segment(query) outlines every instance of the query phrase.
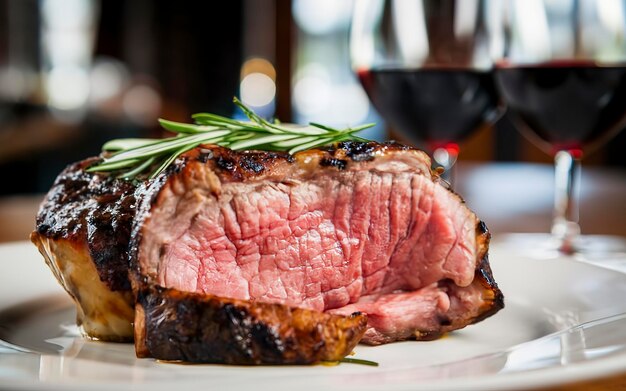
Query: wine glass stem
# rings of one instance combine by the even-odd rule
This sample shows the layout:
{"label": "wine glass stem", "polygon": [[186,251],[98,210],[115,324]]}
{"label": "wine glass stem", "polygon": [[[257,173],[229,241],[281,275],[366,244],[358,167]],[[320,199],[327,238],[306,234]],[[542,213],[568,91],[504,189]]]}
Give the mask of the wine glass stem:
{"label": "wine glass stem", "polygon": [[580,228],[578,222],[578,197],[580,177],[580,159],[578,151],[569,151],[563,150],[556,153],[555,158],[555,196],[554,217],[552,225],[552,233],[558,241],[558,250],[567,254],[573,254],[576,250],[575,245],[575,241],[580,233]]}
{"label": "wine glass stem", "polygon": [[435,148],[433,152],[433,159],[437,167],[441,167],[443,170],[440,177],[451,185],[453,185],[454,178],[455,164],[458,158],[458,148],[455,144],[454,146],[440,147]]}

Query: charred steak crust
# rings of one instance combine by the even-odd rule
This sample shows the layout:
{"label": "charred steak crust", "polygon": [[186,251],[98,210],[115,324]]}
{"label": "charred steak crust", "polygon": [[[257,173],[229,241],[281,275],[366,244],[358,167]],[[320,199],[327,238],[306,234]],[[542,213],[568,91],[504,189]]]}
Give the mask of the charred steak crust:
{"label": "charred steak crust", "polygon": [[491,234],[484,222],[480,220],[476,227],[477,242],[479,250],[478,255],[480,260],[477,264],[475,276],[475,280],[484,287],[483,296],[485,304],[480,310],[478,315],[473,319],[471,323],[477,323],[493,315],[505,307],[504,296],[494,278],[489,262],[488,251]]}
{"label": "charred steak crust", "polygon": [[77,310],[77,321],[82,333],[91,338],[107,341],[131,341],[133,336],[132,324],[134,299],[130,284],[128,270],[128,246],[132,221],[135,215],[136,193],[142,185],[118,179],[113,176],[89,173],[84,170],[99,159],[90,158],[67,167],[57,178],[41,205],[36,221],[36,229],[31,235],[31,240],[38,248],[57,279],[75,301]]}
{"label": "charred steak crust", "polygon": [[491,235],[486,225],[483,221],[479,221],[476,228],[477,242],[478,241],[480,262],[477,265],[475,277],[475,281],[478,281],[484,288],[483,295],[486,303],[479,313],[474,319],[472,323],[481,321],[493,315],[500,310],[505,307],[504,296],[495,280],[489,263],[488,250]]}
{"label": "charred steak crust", "polygon": [[327,314],[300,308],[295,308],[277,304],[258,303],[183,292],[147,285],[138,291],[137,300],[138,310],[135,331],[136,350],[140,357],[153,357],[164,360],[183,361],[203,363],[220,363],[250,365],[261,364],[307,364],[323,361],[337,361],[349,354],[362,337],[367,323],[366,316],[356,313],[347,317]]}
{"label": "charred steak crust", "polygon": [[[296,157],[283,152],[259,151],[235,151],[225,148],[208,146],[204,148],[199,148],[186,153],[183,160],[179,160],[176,165],[170,168],[169,173],[178,172],[187,162],[197,160],[203,163],[214,161],[214,167],[220,174],[220,179],[232,181],[242,181],[261,178],[268,175],[272,175],[271,170],[285,162],[296,163]],[[334,146],[321,149],[317,149],[300,152],[296,156],[308,156],[313,162],[318,163],[322,166],[330,166],[340,170],[345,169],[349,161],[354,162],[361,162],[374,160],[378,154],[382,154],[386,152],[416,150],[416,149],[394,142],[379,143],[375,142],[350,142],[341,142]]]}
{"label": "charred steak crust", "polygon": [[473,323],[481,321],[493,315],[497,312],[505,307],[504,296],[494,279],[492,273],[488,260],[488,256],[486,254],[481,261],[479,268],[476,271],[476,278],[485,288],[485,292],[490,292],[490,297],[486,297],[486,306],[483,308],[478,316],[474,318]]}
{"label": "charred steak crust", "polygon": [[42,204],[36,220],[36,230],[39,235],[52,239],[66,239],[71,241],[87,243],[90,255],[95,263],[100,279],[113,291],[130,291],[128,275],[128,247],[132,222],[134,218],[136,201],[135,194],[137,187],[133,182],[116,179],[114,176],[88,173],[83,170],[98,159],[92,158],[68,166],[57,178]]}

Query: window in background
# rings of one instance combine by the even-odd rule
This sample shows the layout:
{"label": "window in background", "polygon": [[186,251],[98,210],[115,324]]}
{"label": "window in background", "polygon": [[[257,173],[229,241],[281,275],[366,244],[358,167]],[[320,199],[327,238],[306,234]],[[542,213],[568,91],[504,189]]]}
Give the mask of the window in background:
{"label": "window in background", "polygon": [[[98,154],[103,143],[109,139],[125,137],[154,137],[165,134],[156,121],[158,117],[189,122],[191,113],[208,111],[230,116],[233,112],[232,98],[237,92],[242,61],[243,21],[243,0],[223,2],[175,2],[161,0],[0,0],[0,173],[6,180],[0,190],[0,195],[22,193],[39,193],[47,191],[58,174],[67,164]],[[218,16],[220,23],[212,22]]]}
{"label": "window in background", "polygon": [[353,1],[319,0],[294,0],[292,4],[297,36],[294,57],[294,71],[292,77],[292,102],[295,123],[318,122],[339,127],[353,126],[369,122],[377,122],[376,126],[361,133],[363,137],[378,140],[385,140],[384,124],[371,105],[350,66],[348,39]]}
{"label": "window in background", "polygon": [[[274,0],[245,0],[243,8],[243,29],[245,33],[243,37],[243,62],[240,70],[239,99],[263,118],[273,118],[276,113],[277,81],[276,63],[277,55],[276,51],[277,35],[277,24],[276,11],[279,4]],[[245,119],[245,115],[237,109],[234,116],[239,119]]]}

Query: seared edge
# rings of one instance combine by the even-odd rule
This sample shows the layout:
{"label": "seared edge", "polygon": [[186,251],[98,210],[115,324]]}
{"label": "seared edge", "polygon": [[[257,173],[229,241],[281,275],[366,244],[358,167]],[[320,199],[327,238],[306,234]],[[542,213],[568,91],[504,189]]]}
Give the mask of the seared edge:
{"label": "seared edge", "polygon": [[137,357],[151,357],[162,360],[204,363],[217,363],[250,365],[265,364],[309,364],[321,361],[337,361],[349,354],[363,336],[367,322],[366,316],[358,313],[345,317],[277,304],[258,303],[183,292],[145,284],[137,293],[135,328],[135,344]]}
{"label": "seared edge", "polygon": [[[284,152],[260,151],[236,151],[212,145],[206,145],[186,153],[182,158],[188,161],[197,160],[211,165],[218,175],[221,181],[232,182],[280,177],[292,172],[293,166],[285,163],[296,163],[297,169],[302,169],[314,176],[319,166],[328,167],[333,167],[339,170],[343,170],[353,163],[367,162],[391,156],[395,159],[406,154],[386,154],[390,152],[404,152],[408,155],[418,155],[421,161],[428,162],[428,166],[420,167],[420,171],[434,177],[438,176],[430,170],[430,158],[423,151],[393,142],[380,143],[374,142],[342,142],[333,146],[324,148],[307,150],[299,152],[292,156]],[[173,172],[181,169],[180,164],[178,168],[174,167]]]}
{"label": "seared edge", "polygon": [[130,285],[128,277],[128,246],[132,221],[135,215],[135,210],[137,185],[132,182],[118,179],[110,175],[89,173],[84,170],[99,159],[90,158],[67,167],[56,179],[52,187],[41,204],[36,220],[36,233],[41,236],[53,240],[65,239],[79,245],[84,244],[96,267],[100,280],[114,291],[130,291]]}
{"label": "seared edge", "polygon": [[86,249],[86,243],[65,239],[51,239],[35,232],[31,235],[31,240],[37,247],[58,281],[75,301],[77,313],[77,324],[80,328],[83,335],[93,339],[118,342],[132,342],[133,334],[132,322],[134,316],[132,291],[113,291],[99,279],[95,266]]}
{"label": "seared edge", "polygon": [[478,260],[474,282],[480,283],[484,289],[483,293],[483,297],[485,304],[481,307],[479,312],[470,324],[476,323],[493,315],[505,307],[504,296],[495,280],[489,263],[488,250],[491,235],[486,225],[483,221],[479,221],[476,228],[478,256]]}
{"label": "seared edge", "polygon": [[89,173],[84,170],[99,159],[91,158],[72,164],[60,173],[41,205],[36,220],[36,229],[31,235],[31,241],[36,245],[59,282],[75,301],[77,312],[77,321],[82,333],[91,338],[108,341],[127,342],[133,339],[134,300],[128,276],[128,247],[131,226],[135,211],[137,184],[118,179],[113,176]]}

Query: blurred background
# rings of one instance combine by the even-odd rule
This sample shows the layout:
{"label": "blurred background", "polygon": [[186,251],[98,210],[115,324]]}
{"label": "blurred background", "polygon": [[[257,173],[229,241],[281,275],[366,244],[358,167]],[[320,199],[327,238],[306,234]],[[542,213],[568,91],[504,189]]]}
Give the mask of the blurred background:
{"label": "blurred background", "polygon": [[[312,121],[341,126],[377,121],[377,126],[362,135],[379,141],[393,136],[393,129],[388,128],[373,109],[350,67],[348,41],[352,0],[262,0],[200,1],[124,0],[0,0],[0,194],[5,200],[17,195],[30,195],[38,201],[67,163],[98,154],[103,141],[120,137],[146,137],[164,134],[155,121],[160,117],[188,122],[192,113],[204,111],[237,117],[231,98],[237,96],[262,115],[300,124]],[[505,115],[493,128],[481,130],[463,144],[462,162],[522,162],[551,163],[551,158],[521,137]],[[626,131],[586,159],[585,165],[620,169],[626,167]],[[3,207],[9,216],[23,208],[32,208],[32,201],[13,201]],[[13,237],[13,228],[3,224],[6,236]]]}

